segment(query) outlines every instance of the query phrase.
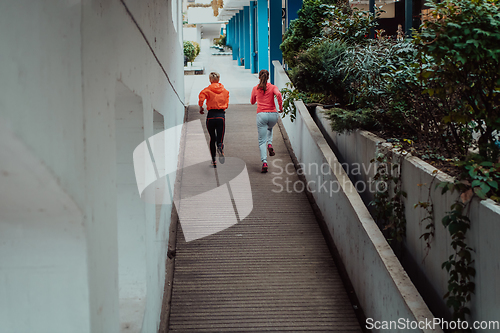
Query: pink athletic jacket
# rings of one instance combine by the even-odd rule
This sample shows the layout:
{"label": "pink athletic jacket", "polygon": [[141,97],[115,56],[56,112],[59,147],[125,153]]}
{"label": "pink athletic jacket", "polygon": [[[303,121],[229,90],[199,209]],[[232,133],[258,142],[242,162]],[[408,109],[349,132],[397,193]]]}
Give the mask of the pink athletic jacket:
{"label": "pink athletic jacket", "polygon": [[255,86],[252,91],[251,98],[251,104],[255,104],[257,101],[257,113],[264,112],[276,112],[276,109],[274,101],[274,96],[276,95],[278,102],[280,111],[283,109],[282,102],[282,96],[278,88],[274,85],[268,82],[266,86],[266,90],[265,93],[262,89],[258,89],[258,86]]}

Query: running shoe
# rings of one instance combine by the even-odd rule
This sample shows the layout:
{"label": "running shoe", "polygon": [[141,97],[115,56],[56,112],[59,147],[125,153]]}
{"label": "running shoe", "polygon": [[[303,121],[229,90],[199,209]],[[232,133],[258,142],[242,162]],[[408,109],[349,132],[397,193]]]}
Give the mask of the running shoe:
{"label": "running shoe", "polygon": [[217,150],[219,157],[219,161],[222,165],[223,163],[224,165],[225,159],[223,148],[223,144],[219,144],[217,148]]}
{"label": "running shoe", "polygon": [[214,168],[218,167],[217,166],[216,162],[214,159],[211,163],[211,166]]}
{"label": "running shoe", "polygon": [[267,173],[268,169],[268,164],[265,162],[264,162],[262,167],[262,171],[260,172],[264,173]]}
{"label": "running shoe", "polygon": [[268,144],[269,157],[270,156],[274,156],[275,154],[274,150],[272,146],[272,144]]}

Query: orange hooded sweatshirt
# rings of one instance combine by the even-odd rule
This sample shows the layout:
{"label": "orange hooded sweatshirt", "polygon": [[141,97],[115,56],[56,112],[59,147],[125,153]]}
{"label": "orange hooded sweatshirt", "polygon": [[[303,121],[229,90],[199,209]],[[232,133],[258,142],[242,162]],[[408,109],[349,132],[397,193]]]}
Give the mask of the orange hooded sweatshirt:
{"label": "orange hooded sweatshirt", "polygon": [[211,83],[211,85],[202,90],[199,95],[199,106],[202,107],[205,100],[206,100],[207,110],[216,109],[220,109],[224,110],[227,109],[229,100],[229,92],[225,89],[223,85],[219,83]]}

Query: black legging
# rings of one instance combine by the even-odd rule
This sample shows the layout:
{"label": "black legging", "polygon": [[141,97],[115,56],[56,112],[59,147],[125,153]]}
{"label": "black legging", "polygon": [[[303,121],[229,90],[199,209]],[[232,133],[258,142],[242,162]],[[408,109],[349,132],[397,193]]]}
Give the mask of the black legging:
{"label": "black legging", "polygon": [[225,111],[220,109],[213,109],[208,111],[206,122],[207,129],[210,136],[210,148],[212,159],[215,160],[216,152],[216,144],[222,146],[225,132]]}

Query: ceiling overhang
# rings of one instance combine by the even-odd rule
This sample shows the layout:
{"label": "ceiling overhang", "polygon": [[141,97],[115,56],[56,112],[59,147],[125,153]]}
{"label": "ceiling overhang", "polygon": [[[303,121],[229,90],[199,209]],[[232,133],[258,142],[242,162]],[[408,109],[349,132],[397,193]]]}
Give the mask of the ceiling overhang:
{"label": "ceiling overhang", "polygon": [[[219,14],[217,18],[220,21],[228,21],[246,6],[250,6],[250,0],[224,0],[223,8],[219,10]],[[379,6],[384,4],[388,4],[400,1],[398,0],[375,0],[375,4]],[[358,4],[368,4],[370,0],[348,0],[351,6]]]}
{"label": "ceiling overhang", "polygon": [[241,10],[246,6],[250,6],[250,0],[224,0],[224,4],[222,9],[219,10],[218,20],[221,21],[228,21],[234,16]]}

